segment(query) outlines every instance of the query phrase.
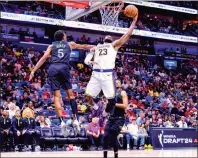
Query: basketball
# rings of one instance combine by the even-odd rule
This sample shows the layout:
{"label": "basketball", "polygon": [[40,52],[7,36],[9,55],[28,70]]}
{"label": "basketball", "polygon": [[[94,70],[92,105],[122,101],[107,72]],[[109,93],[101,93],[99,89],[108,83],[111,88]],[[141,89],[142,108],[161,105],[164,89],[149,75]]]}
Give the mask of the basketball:
{"label": "basketball", "polygon": [[138,9],[133,5],[129,5],[125,8],[124,13],[127,17],[132,17],[133,18],[137,15],[138,11]]}

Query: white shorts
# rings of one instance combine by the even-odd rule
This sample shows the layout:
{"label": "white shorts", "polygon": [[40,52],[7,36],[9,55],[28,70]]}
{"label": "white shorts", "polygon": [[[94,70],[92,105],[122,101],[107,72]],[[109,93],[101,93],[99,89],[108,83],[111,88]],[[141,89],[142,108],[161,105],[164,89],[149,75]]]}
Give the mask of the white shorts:
{"label": "white shorts", "polygon": [[97,72],[93,71],[92,74],[91,78],[86,88],[86,94],[93,97],[97,97],[101,90],[102,90],[104,95],[105,95],[106,98],[110,99],[115,97],[115,82],[114,77],[112,72]]}

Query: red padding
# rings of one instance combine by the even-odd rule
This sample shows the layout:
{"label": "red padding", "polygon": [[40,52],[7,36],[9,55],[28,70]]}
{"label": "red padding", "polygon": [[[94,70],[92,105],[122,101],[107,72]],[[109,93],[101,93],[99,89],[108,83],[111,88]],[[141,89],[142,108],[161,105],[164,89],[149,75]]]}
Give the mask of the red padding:
{"label": "red padding", "polygon": [[72,1],[58,1],[60,2],[54,1],[48,1],[46,2],[57,4],[63,6],[67,6],[75,8],[82,8],[80,9],[88,7],[89,5],[89,1],[82,1],[78,2]]}

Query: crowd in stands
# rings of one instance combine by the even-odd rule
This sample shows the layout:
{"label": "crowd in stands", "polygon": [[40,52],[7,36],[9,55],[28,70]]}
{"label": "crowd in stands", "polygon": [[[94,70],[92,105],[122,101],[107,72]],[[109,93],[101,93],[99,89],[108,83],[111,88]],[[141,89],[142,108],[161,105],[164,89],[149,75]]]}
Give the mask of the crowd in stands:
{"label": "crowd in stands", "polygon": [[[196,36],[190,32],[189,29],[190,28],[183,29],[183,24],[180,23],[176,20],[170,20],[167,18],[160,17],[160,14],[159,16],[150,14],[140,14],[138,19],[137,24],[135,28],[137,29],[149,31],[165,33],[172,34],[183,35],[187,35]],[[91,23],[101,24],[101,19],[100,15],[97,15],[100,13],[93,13],[93,14],[85,16],[79,19],[81,20],[79,21]],[[132,19],[127,17],[121,13],[119,15],[118,21],[119,19],[119,26],[122,27],[126,28],[130,27],[130,25],[132,21]],[[196,24],[190,26],[192,27],[195,31],[198,25]]]}
{"label": "crowd in stands", "polygon": [[173,34],[183,35],[184,33],[182,26],[182,25],[179,24],[173,21],[168,20],[170,19],[164,19],[162,16],[160,19],[160,16],[155,16],[151,14],[152,15],[145,15],[140,17],[140,19],[137,24],[137,28],[143,30],[151,31],[156,32],[166,33]]}
{"label": "crowd in stands", "polygon": [[0,2],[1,8],[0,6],[0,11],[15,13],[20,14],[32,15],[39,16],[47,17],[51,18],[60,19],[64,19],[64,11],[65,13],[64,7],[63,7],[59,5],[54,4],[52,8],[51,3],[44,2],[38,1],[31,2],[31,1],[24,1],[22,2]]}
{"label": "crowd in stands", "polygon": [[196,2],[190,1],[154,1],[154,3],[158,3],[163,4],[174,6],[180,7],[184,7],[188,8],[197,9],[198,6]]}
{"label": "crowd in stands", "polygon": [[[115,70],[117,79],[121,80],[123,89],[127,92],[129,99],[129,104],[126,113],[126,122],[119,136],[119,140],[120,144],[124,144],[124,147],[128,149],[137,149],[152,148],[152,143],[150,135],[150,127],[185,128],[197,128],[198,92],[197,67],[189,62],[184,64],[182,69],[175,72],[171,72],[156,64],[151,62],[145,57],[132,57],[123,55],[119,55],[116,61],[116,66]],[[59,126],[60,123],[54,109],[54,99],[49,86],[46,82],[47,76],[47,68],[49,63],[47,63],[38,70],[32,82],[28,81],[30,72],[43,53],[30,48],[26,49],[10,43],[1,42],[0,45],[0,109],[0,122],[6,126],[0,126],[1,136],[10,135],[14,136],[14,142],[17,150],[19,141],[28,137],[29,129],[38,129],[46,127]],[[91,107],[84,103],[85,88],[90,78],[91,73],[91,69],[82,63],[78,63],[75,68],[71,68],[72,80],[72,88],[74,92],[78,106],[79,123],[74,122],[69,100],[65,93],[61,91],[63,109],[62,110],[66,124],[71,125],[76,124],[77,128],[85,128],[87,135],[91,142],[90,150],[102,150],[103,136],[106,119],[102,115],[103,110],[108,100],[100,94],[95,106]],[[90,39],[85,36],[75,42],[81,43],[89,43]],[[30,148],[27,141],[24,141],[25,149]],[[7,128],[5,119],[9,121],[9,128]],[[193,67],[185,69],[185,65],[191,65]],[[95,44],[102,41],[102,39],[95,41]],[[20,131],[16,130],[20,126]],[[70,35],[69,38],[74,39]],[[130,141],[133,140],[133,145]]]}

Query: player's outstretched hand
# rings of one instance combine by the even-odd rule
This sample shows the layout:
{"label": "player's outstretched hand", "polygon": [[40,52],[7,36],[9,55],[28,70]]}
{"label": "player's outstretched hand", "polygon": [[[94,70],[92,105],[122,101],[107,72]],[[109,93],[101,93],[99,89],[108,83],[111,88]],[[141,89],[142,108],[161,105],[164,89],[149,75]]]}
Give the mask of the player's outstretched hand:
{"label": "player's outstretched hand", "polygon": [[34,76],[34,72],[31,72],[30,74],[29,81],[31,81]]}
{"label": "player's outstretched hand", "polygon": [[136,15],[133,19],[137,21],[138,17],[138,11]]}

